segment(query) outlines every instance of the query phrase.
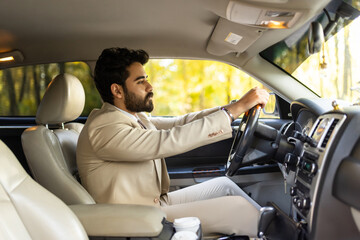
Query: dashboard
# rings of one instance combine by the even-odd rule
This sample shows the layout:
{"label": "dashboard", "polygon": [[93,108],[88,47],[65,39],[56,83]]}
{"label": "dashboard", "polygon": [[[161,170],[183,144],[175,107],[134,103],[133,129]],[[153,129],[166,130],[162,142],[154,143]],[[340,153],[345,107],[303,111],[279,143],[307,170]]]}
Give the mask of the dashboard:
{"label": "dashboard", "polygon": [[296,179],[290,190],[292,210],[289,214],[290,218],[302,227],[302,235],[298,239],[360,239],[360,139],[360,106],[349,106],[335,111],[330,102],[305,99],[301,99],[292,103],[291,108],[294,121],[294,129],[300,137],[292,137],[288,138],[300,143],[297,152],[284,161],[288,172],[293,171]]}

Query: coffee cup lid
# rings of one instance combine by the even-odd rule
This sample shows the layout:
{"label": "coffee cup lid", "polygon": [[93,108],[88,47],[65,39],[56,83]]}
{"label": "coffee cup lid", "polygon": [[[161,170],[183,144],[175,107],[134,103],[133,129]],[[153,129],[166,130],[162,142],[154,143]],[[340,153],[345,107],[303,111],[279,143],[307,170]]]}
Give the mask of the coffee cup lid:
{"label": "coffee cup lid", "polygon": [[184,228],[197,226],[198,224],[199,226],[200,222],[199,218],[195,217],[186,217],[182,218],[174,219],[174,221],[173,223],[175,228],[178,227]]}

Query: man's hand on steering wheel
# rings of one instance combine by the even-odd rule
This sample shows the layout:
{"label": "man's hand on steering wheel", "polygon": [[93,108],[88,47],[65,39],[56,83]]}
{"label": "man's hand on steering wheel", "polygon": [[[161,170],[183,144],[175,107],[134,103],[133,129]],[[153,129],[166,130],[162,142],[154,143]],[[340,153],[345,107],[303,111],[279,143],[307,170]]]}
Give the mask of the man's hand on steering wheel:
{"label": "man's hand on steering wheel", "polygon": [[257,105],[261,105],[261,108],[265,106],[269,98],[269,94],[265,89],[261,89],[257,87],[254,88],[250,90],[237,101],[228,105],[224,106],[223,107],[227,109],[234,117],[236,119],[243,113],[248,110]]}
{"label": "man's hand on steering wheel", "polygon": [[[240,124],[230,151],[226,169],[226,176],[233,176],[237,170],[240,166],[245,155],[247,151],[251,145],[256,127],[261,108],[265,106],[269,98],[269,94],[266,90],[255,87],[249,91],[240,99],[236,102],[228,105],[224,107],[233,115],[235,119],[239,117],[242,113],[248,110],[245,114]],[[236,141],[238,143],[234,146]]]}

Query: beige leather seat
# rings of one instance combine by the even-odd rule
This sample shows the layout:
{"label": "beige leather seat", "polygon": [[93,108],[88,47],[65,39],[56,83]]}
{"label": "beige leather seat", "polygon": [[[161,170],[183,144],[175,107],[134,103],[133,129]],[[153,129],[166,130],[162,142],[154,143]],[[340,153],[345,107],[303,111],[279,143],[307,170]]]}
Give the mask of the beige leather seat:
{"label": "beige leather seat", "polygon": [[79,182],[76,160],[76,151],[77,141],[83,124],[77,123],[64,124],[78,118],[83,111],[85,100],[85,95],[83,87],[81,83],[76,77],[69,74],[60,74],[50,83],[38,108],[36,116],[36,121],[38,125],[27,129],[22,135],[22,146],[30,169],[35,180],[66,203],[67,204],[93,204],[95,202],[88,192],[83,188]]}
{"label": "beige leather seat", "polygon": [[65,204],[43,188],[32,179],[24,170],[14,155],[4,143],[0,141],[0,228],[0,239],[12,240],[14,239],[19,240],[38,239],[36,240],[49,239],[55,240],[58,239],[73,239],[75,240],[88,239],[86,232],[78,219],[75,215]]}
{"label": "beige leather seat", "polygon": [[[35,180],[66,203],[80,220],[89,236],[102,237],[123,237],[127,239],[131,237],[143,237],[147,239],[151,237],[166,239],[171,239],[172,227],[162,225],[166,216],[159,208],[147,206],[123,204],[95,204],[94,200],[76,179],[77,172],[76,161],[76,149],[78,137],[83,125],[78,123],[64,124],[77,118],[83,110],[85,99],[84,89],[77,78],[68,74],[61,74],[50,83],[39,106],[36,117],[37,126],[26,129],[22,135],[22,143],[24,152]],[[50,221],[45,223],[35,215],[42,214],[43,209],[30,200],[19,207],[29,208],[27,218],[30,223],[33,218],[32,224],[49,234],[33,237],[33,239],[58,239],[51,236],[50,233],[58,234],[55,229],[57,222],[53,221],[59,216],[46,216]],[[64,209],[63,205],[56,197],[49,193],[50,197],[41,196],[46,191],[39,186],[28,176],[23,176],[36,187],[28,186],[24,191],[30,196],[18,197],[26,201],[28,197],[41,204],[45,201],[49,202],[44,205],[44,212],[47,205],[60,206],[56,214],[60,215],[60,220],[71,217],[61,215],[64,210],[64,215],[71,215],[68,208]],[[83,228],[78,223],[77,219],[73,220],[69,219],[68,224],[72,226],[66,231],[66,226],[59,232],[69,231],[62,234],[61,239],[82,239]],[[9,177],[16,175],[18,171],[24,175],[24,170],[11,170],[12,166],[3,165],[1,161],[0,178],[6,172]],[[2,217],[3,213],[1,207],[0,222],[0,234],[5,231],[2,227]],[[9,221],[5,226],[9,224],[9,228],[17,228],[16,222]],[[7,148],[5,158],[14,158]],[[3,143],[0,147],[0,160],[3,158]],[[0,188],[0,198],[7,195],[6,191],[2,193]],[[22,238],[15,235],[15,239],[27,239],[26,237]],[[17,180],[14,188],[22,180]],[[71,233],[75,228],[79,233]],[[17,162],[15,168],[21,168]],[[25,226],[21,232],[29,228]],[[12,239],[4,238],[0,235],[0,239]],[[17,220],[21,225],[21,219]],[[67,234],[73,234],[69,238]]]}
{"label": "beige leather seat", "polygon": [[9,148],[0,140],[0,240],[28,240],[32,239],[41,240],[77,240],[88,239],[87,235],[99,239],[133,239],[132,236],[136,239],[170,239],[173,233],[172,225],[162,225],[167,215],[158,208],[154,207],[137,205],[97,204],[87,204],[67,206],[59,199],[34,181],[25,171]]}

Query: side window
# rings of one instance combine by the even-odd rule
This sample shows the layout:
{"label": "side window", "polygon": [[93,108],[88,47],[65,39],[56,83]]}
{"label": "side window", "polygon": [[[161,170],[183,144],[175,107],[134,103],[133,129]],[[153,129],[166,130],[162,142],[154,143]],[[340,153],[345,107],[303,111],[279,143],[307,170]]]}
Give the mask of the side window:
{"label": "side window", "polygon": [[[149,80],[154,88],[154,100],[155,108],[151,115],[158,116],[171,116],[182,115],[187,113],[204,109],[228,104],[230,101],[238,99],[242,96],[250,89],[256,86],[267,89],[262,84],[252,77],[238,69],[225,63],[203,60],[159,59],[160,60],[152,59],[145,66],[145,70],[149,76]],[[259,117],[276,117],[263,114]]]}
{"label": "side window", "polygon": [[[230,101],[238,99],[250,89],[256,86],[261,88],[265,88],[263,85],[253,78],[240,70],[227,64],[213,61],[201,60],[161,59],[161,60],[152,59],[145,65],[145,69],[154,88],[154,98],[155,108],[151,115],[158,116],[173,116],[182,115],[187,113],[204,109],[228,104]],[[95,87],[89,66],[83,62],[68,62],[64,63],[43,64],[30,66],[26,66],[0,70],[0,116],[35,116],[39,104],[45,92],[47,86],[53,78],[62,72],[69,73],[77,77],[82,83],[85,90],[86,101],[82,116],[88,116],[92,109],[101,107],[101,99]],[[264,117],[268,118],[269,114]]]}
{"label": "side window", "polygon": [[85,62],[68,62],[66,63],[42,64],[38,65],[18,67],[14,68],[6,69],[0,71],[0,116],[35,116],[36,114],[37,108],[45,92],[47,86],[54,77],[63,72],[72,74],[78,78],[82,83],[85,90],[86,102],[82,116],[87,116],[93,108],[101,106],[101,100],[92,80],[90,68]]}

